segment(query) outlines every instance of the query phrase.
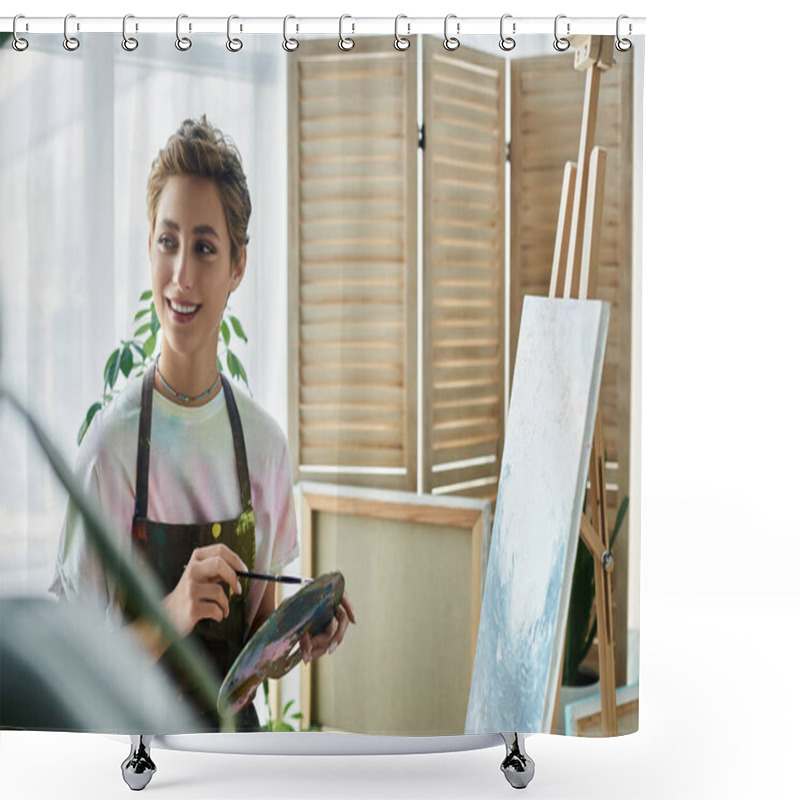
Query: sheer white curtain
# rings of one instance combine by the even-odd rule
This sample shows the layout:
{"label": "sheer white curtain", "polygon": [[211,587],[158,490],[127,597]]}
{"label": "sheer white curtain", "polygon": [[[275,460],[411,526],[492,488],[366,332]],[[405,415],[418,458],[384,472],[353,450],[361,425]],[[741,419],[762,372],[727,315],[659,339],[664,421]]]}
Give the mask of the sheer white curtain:
{"label": "sheer white curtain", "polygon": [[[77,432],[88,407],[102,395],[104,362],[121,338],[131,336],[139,295],[150,286],[145,195],[148,167],[159,149],[184,118],[204,115],[234,140],[241,153],[253,203],[246,277],[228,305],[243,323],[250,342],[235,348],[247,371],[254,396],[285,428],[286,422],[286,56],[277,37],[259,36],[237,53],[228,53],[221,38],[198,37],[189,51],[178,52],[170,35],[140,37],[139,49],[129,54],[120,47],[120,36],[92,34],[72,54],[63,50],[60,37],[37,36],[26,53],[17,53],[7,44],[0,53],[0,277],[2,317],[2,379],[33,411],[71,463],[77,451]],[[0,412],[0,588],[4,591],[44,592],[48,584],[67,497],[19,417],[6,403]]]}

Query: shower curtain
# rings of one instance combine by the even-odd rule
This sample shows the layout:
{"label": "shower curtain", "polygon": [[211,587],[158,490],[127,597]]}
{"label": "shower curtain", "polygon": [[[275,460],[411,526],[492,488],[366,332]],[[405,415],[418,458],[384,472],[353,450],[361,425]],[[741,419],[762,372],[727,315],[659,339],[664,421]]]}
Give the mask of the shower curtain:
{"label": "shower curtain", "polygon": [[[76,475],[121,555],[140,565],[130,526],[102,489],[114,480],[114,496],[126,510],[137,495],[135,459],[90,479],[82,454],[129,401],[138,421],[142,383],[176,327],[158,281],[160,205],[148,206],[148,175],[159,152],[186,120],[210,122],[239,155],[251,202],[244,278],[223,304],[217,343],[218,366],[239,404],[273,432],[247,449],[258,543],[249,570],[312,579],[339,573],[356,618],[333,650],[278,674],[279,659],[294,656],[317,608],[299,602],[303,586],[273,581],[280,620],[263,620],[248,606],[248,629],[235,644],[248,655],[222,671],[252,703],[259,731],[332,731],[403,736],[554,732],[586,736],[630,733],[638,729],[638,363],[634,190],[640,167],[641,48],[604,50],[592,137],[604,152],[588,183],[587,71],[573,63],[581,42],[560,53],[551,36],[529,35],[502,49],[496,35],[462,36],[455,47],[432,35],[407,37],[407,46],[387,36],[304,37],[296,48],[279,35],[187,36],[189,47],[167,34],[140,36],[136,49],[122,48],[118,34],[86,34],[71,51],[61,35],[33,35],[27,52],[17,52],[8,38],[0,45],[0,188],[2,371],[0,546],[3,622],[2,725],[38,729],[190,733],[198,722],[175,698],[175,672],[158,670],[126,625],[118,597],[132,594],[124,574],[99,604],[94,582],[57,601],[58,576],[85,562],[106,587],[114,557],[100,554],[88,530],[21,409],[25,408]],[[187,493],[187,516],[159,521],[212,526],[200,466],[181,484],[157,480],[159,445],[154,436],[149,489],[153,508],[169,508],[171,493]],[[581,235],[592,271],[587,295],[551,287],[560,242],[577,278],[582,250],[567,256],[573,206],[584,206]],[[137,565],[158,601],[168,592],[159,575]],[[232,439],[218,457],[232,476],[237,462]],[[576,163],[578,197],[568,203],[569,162]],[[218,184],[211,182],[224,216],[229,241],[232,221]],[[38,663],[35,680],[16,680],[16,670]],[[161,388],[155,403],[181,405]],[[207,405],[225,411],[222,390]],[[131,686],[147,686],[141,708]],[[590,458],[595,443],[602,480]]]}

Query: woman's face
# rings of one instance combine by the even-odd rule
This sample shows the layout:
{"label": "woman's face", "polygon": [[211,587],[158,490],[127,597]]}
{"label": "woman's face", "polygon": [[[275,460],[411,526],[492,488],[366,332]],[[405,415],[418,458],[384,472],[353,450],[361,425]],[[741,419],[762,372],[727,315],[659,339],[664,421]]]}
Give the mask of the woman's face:
{"label": "woman's face", "polygon": [[231,269],[229,237],[222,205],[216,185],[209,179],[182,175],[169,177],[162,192],[149,245],[154,304],[162,329],[162,349],[216,361],[219,327],[229,293],[238,286],[243,276],[245,260],[244,251],[235,269]]}

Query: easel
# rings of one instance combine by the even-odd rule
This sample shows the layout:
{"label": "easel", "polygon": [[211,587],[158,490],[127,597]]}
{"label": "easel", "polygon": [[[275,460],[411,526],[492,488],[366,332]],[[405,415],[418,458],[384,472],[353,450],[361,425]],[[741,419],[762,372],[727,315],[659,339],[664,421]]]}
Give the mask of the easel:
{"label": "easel", "polygon": [[[570,40],[575,50],[575,70],[586,72],[586,80],[578,162],[568,162],[565,166],[549,293],[550,297],[587,299],[597,294],[597,267],[603,206],[606,159],[606,150],[594,145],[597,118],[600,75],[613,65],[614,36],[580,36]],[[594,559],[602,725],[604,736],[617,735],[617,726],[611,578],[613,559],[610,547],[607,514],[603,431],[600,404],[598,403],[589,470],[587,513],[582,514],[579,533]],[[560,680],[564,657],[564,643],[552,730],[555,731],[560,697]]]}

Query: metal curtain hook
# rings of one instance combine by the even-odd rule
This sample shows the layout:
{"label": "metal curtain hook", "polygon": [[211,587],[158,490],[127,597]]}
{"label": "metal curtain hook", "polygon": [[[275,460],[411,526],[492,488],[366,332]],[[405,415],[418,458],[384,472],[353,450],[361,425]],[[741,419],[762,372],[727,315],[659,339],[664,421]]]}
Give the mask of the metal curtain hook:
{"label": "metal curtain hook", "polygon": [[[395,38],[394,47],[399,51],[407,50],[411,44],[410,39],[400,36],[399,31],[399,23],[400,19],[407,19],[407,15],[398,15],[395,19]],[[407,25],[408,29],[408,33],[410,33],[410,25]]]}
{"label": "metal curtain hook", "polygon": [[64,21],[64,38],[63,47],[69,51],[74,51],[80,46],[80,42],[77,38],[69,36],[68,29],[68,22],[70,18],[75,18],[76,14],[66,14]]}
{"label": "metal curtain hook", "polygon": [[[444,48],[450,51],[455,51],[460,45],[460,40],[456,37],[452,37],[448,35],[448,27],[450,19],[457,19],[456,14],[449,14],[445,17],[444,26],[444,39],[443,44]],[[456,34],[460,33],[460,23],[456,21]]]}
{"label": "metal curtain hook", "polygon": [[240,39],[231,37],[231,21],[240,18],[236,15],[232,15],[228,17],[227,26],[227,38],[226,47],[231,52],[237,52],[242,49],[243,43]]}
{"label": "metal curtain hook", "polygon": [[23,15],[19,14],[14,17],[12,26],[13,38],[12,46],[16,51],[21,52],[27,49],[29,45],[28,40],[19,36],[17,32],[17,20],[26,18]]}
{"label": "metal curtain hook", "polygon": [[126,14],[123,18],[122,29],[122,42],[121,44],[122,48],[129,52],[134,51],[138,46],[138,39],[127,36],[127,21],[134,18],[134,15],[130,14]]}
{"label": "metal curtain hook", "polygon": [[[512,14],[505,14],[501,17],[500,24],[500,40],[499,47],[505,51],[513,50],[516,45],[515,41],[512,37],[504,35],[504,24],[506,19],[512,18]],[[516,27],[515,23],[512,23],[512,33],[516,33]]]}
{"label": "metal curtain hook", "polygon": [[[180,25],[181,19],[187,18],[188,14],[178,14],[176,21],[176,40],[175,44],[176,48],[182,51],[185,51],[191,48],[193,42],[187,37],[183,37],[180,32]],[[190,32],[191,30],[191,24],[190,26]]]}
{"label": "metal curtain hook", "polygon": [[[558,29],[558,24],[560,19],[567,19],[566,15],[560,14],[555,17],[554,26],[554,33],[555,39],[553,45],[556,50],[560,52],[566,51],[570,45],[568,39],[559,36]],[[566,27],[567,36],[570,34],[570,25],[568,21]]]}
{"label": "metal curtain hook", "polygon": [[[346,51],[352,50],[356,42],[351,38],[344,37],[343,32],[343,24],[345,19],[352,19],[351,15],[345,14],[340,17],[339,24],[339,40],[338,45],[341,50]],[[355,31],[355,27],[354,23],[351,23],[353,32]]]}
{"label": "metal curtain hook", "polygon": [[290,14],[284,17],[283,36],[284,40],[282,44],[283,49],[288,52],[293,52],[299,47],[299,43],[297,39],[289,38],[287,34],[288,21],[296,18]]}
{"label": "metal curtain hook", "polygon": [[[621,21],[625,19],[630,19],[625,15],[621,15],[617,18],[616,25],[616,30],[615,45],[616,49],[623,52],[629,50],[632,46],[632,42],[627,38],[623,38],[620,33]],[[630,36],[631,30],[631,26],[628,22],[628,33]]]}

